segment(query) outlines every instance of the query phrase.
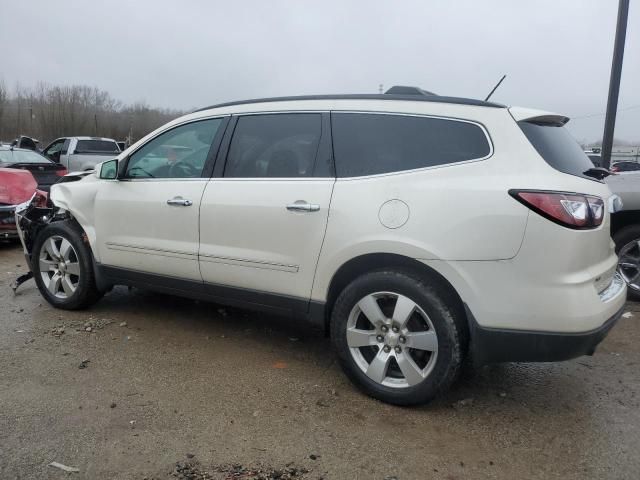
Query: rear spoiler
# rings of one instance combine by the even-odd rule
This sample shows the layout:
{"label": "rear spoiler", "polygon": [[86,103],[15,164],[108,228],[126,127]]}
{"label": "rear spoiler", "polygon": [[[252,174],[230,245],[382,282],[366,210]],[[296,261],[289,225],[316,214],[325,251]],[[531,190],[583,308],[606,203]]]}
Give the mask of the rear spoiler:
{"label": "rear spoiler", "polygon": [[539,124],[554,126],[563,126],[570,120],[569,117],[554,113],[538,110],[519,107],[510,107],[509,112],[516,122],[524,121]]}

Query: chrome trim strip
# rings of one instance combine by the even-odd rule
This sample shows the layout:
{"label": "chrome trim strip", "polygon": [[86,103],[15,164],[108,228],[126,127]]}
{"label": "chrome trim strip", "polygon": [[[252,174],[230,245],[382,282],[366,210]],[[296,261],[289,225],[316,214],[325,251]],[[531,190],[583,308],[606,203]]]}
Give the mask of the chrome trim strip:
{"label": "chrome trim strip", "polygon": [[299,265],[290,265],[273,262],[264,261],[238,258],[217,256],[213,255],[200,254],[199,257],[201,261],[231,265],[273,270],[282,271],[293,273],[298,273],[299,269]]}
{"label": "chrome trim strip", "polygon": [[167,257],[182,258],[196,261],[197,253],[191,252],[173,250],[154,248],[123,244],[112,242],[106,242],[105,244],[108,249],[113,250],[152,255],[167,256]]}

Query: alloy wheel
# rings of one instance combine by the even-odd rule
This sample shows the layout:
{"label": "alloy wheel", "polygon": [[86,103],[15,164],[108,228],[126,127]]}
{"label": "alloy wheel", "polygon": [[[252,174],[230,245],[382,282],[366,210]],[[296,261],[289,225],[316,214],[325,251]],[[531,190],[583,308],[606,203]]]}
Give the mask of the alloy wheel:
{"label": "alloy wheel", "polygon": [[51,294],[58,298],[63,299],[71,297],[77,289],[80,279],[80,272],[79,259],[76,251],[69,241],[65,238],[59,235],[55,235],[48,238],[43,244],[40,250],[39,257],[39,262],[40,274],[44,285]]}
{"label": "alloy wheel", "polygon": [[625,245],[619,250],[618,270],[631,290],[640,291],[640,239],[635,239]]}
{"label": "alloy wheel", "polygon": [[427,378],[433,369],[437,358],[438,340],[433,324],[422,308],[406,296],[391,292],[377,292],[367,295],[357,302],[350,313],[347,323],[346,337],[350,352],[357,365],[371,380],[388,387],[405,388],[417,385]]}

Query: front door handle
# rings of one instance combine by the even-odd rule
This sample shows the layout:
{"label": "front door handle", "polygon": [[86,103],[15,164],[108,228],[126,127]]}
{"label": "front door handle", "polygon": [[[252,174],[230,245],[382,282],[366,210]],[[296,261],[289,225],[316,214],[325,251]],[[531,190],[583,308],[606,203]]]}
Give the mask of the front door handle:
{"label": "front door handle", "polygon": [[183,206],[190,206],[194,203],[192,201],[187,199],[183,199],[182,197],[175,197],[166,201],[168,205]]}
{"label": "front door handle", "polygon": [[285,208],[289,211],[302,212],[316,212],[320,210],[320,205],[315,204],[311,204],[303,200],[298,200],[292,204],[288,204]]}

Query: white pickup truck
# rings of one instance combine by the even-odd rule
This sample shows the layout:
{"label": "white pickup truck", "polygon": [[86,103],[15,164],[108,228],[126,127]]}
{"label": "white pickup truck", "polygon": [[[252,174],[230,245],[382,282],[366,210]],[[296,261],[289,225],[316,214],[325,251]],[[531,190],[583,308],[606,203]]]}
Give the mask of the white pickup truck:
{"label": "white pickup truck", "polygon": [[121,151],[116,141],[110,138],[78,136],[80,137],[64,137],[56,139],[45,148],[42,153],[51,160],[64,166],[70,172],[93,170],[95,165],[118,155]]}

